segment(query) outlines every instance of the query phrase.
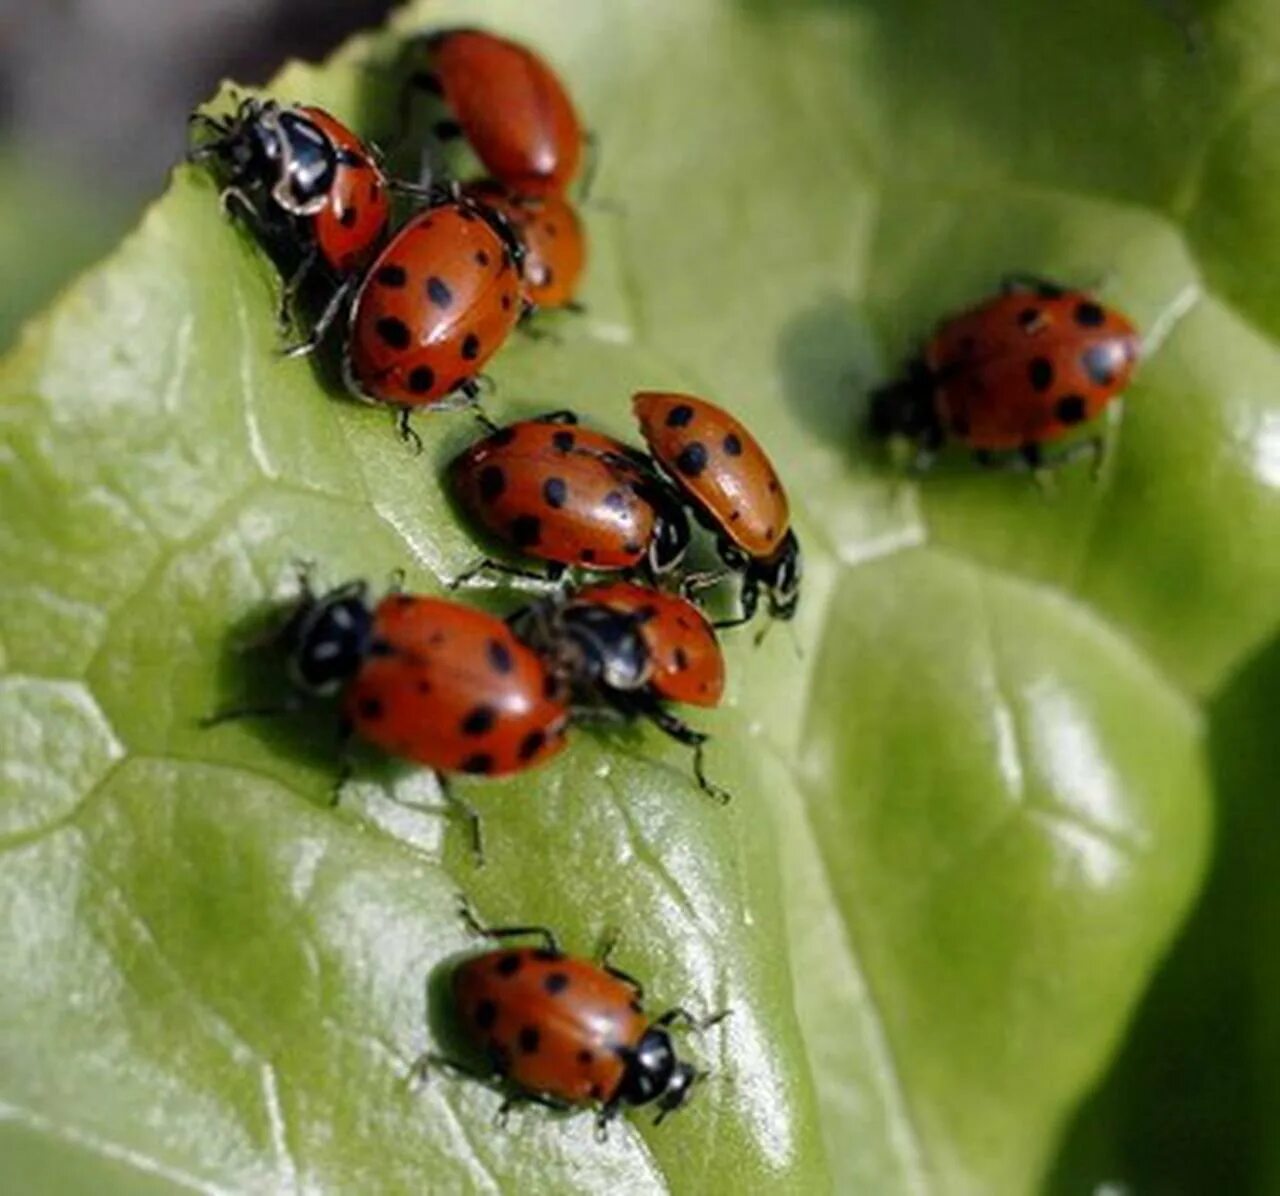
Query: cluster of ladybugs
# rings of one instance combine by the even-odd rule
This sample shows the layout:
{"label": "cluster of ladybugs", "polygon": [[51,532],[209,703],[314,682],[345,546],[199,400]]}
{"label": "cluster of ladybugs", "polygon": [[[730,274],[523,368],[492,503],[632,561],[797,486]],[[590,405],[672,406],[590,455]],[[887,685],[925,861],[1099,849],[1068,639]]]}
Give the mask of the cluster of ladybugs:
{"label": "cluster of ladybugs", "polygon": [[[722,696],[725,666],[715,631],[750,621],[763,600],[770,618],[792,619],[800,596],[801,558],[783,488],[762,446],[737,419],[704,399],[643,391],[632,400],[647,452],[580,425],[571,411],[495,426],[451,463],[450,484],[462,507],[490,534],[543,565],[541,574],[486,560],[480,568],[559,581],[569,568],[616,578],[552,592],[502,619],[459,602],[393,591],[372,606],[363,581],[317,595],[306,582],[277,637],[300,695],[339,696],[346,725],[374,746],[437,771],[443,790],[469,819],[479,856],[479,818],[446,786],[449,774],[503,776],[527,770],[560,752],[575,721],[645,718],[693,751],[693,772],[705,793],[728,800],[703,772],[704,736],[667,709],[668,702],[714,707]],[[293,251],[297,260],[283,291],[286,318],[303,279],[318,272],[328,293],[309,335],[294,351],[313,350],[345,311],[344,376],[356,396],[395,409],[406,432],[410,412],[474,406],[478,373],[522,319],[540,307],[571,306],[586,252],[581,225],[566,192],[578,172],[585,137],[568,95],[551,68],[524,46],[466,28],[426,38],[413,84],[447,106],[437,134],[465,137],[490,177],[461,186],[398,184],[356,134],[323,110],[248,99],[228,118],[194,117],[203,137],[191,155],[212,162],[224,178],[223,196],[249,216],[260,234]],[[1048,464],[1041,447],[1097,412],[1123,387],[1138,353],[1132,325],[1081,293],[1022,279],[996,299],[942,327],[908,380],[882,391],[872,404],[873,430],[915,440],[921,464],[949,435],[985,453],[1013,449],[1031,466]],[[541,935],[543,946],[489,951],[456,969],[454,991],[463,1024],[510,1094],[559,1106],[596,1104],[601,1127],[625,1104],[657,1104],[660,1118],[683,1103],[699,1073],[676,1056],[669,1033],[672,1024],[703,1025],[678,1008],[650,1023],[642,1014],[640,985],[610,964],[565,956],[548,930],[519,926],[487,935]],[[740,614],[712,624],[690,598],[729,574],[739,579]],[[692,537],[690,517],[714,533],[721,566],[699,574],[683,567]],[[390,193],[398,187],[425,205],[393,231]]]}

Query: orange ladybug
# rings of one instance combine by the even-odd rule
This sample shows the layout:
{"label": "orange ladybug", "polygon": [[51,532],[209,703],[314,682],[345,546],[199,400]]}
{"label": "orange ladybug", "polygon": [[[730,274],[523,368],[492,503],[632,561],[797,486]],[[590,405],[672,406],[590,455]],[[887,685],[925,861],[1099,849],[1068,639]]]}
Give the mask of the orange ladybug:
{"label": "orange ladybug", "polygon": [[[497,428],[460,454],[450,466],[450,487],[468,514],[489,532],[525,554],[553,563],[553,577],[569,564],[606,572],[645,565],[654,575],[670,571],[684,557],[690,530],[681,504],[652,476],[646,459],[610,437],[580,426],[572,412],[558,412]],[[477,568],[509,570],[487,561]]]}
{"label": "orange ladybug", "polygon": [[625,581],[616,581],[584,587],[573,594],[570,603],[593,604],[635,616],[646,646],[651,668],[647,683],[656,695],[666,700],[707,707],[717,706],[722,698],[725,679],[724,659],[712,626],[697,607],[681,596]]}
{"label": "orange ladybug", "polygon": [[794,616],[800,598],[801,556],[798,542],[791,528],[787,495],[765,451],[741,422],[719,407],[703,399],[680,393],[640,392],[633,396],[633,409],[653,458],[679,488],[698,520],[718,535],[718,552],[726,565],[741,576],[740,616],[715,624],[720,629],[739,625],[753,619],[762,590],[767,598],[771,617],[788,621]]}
{"label": "orange ladybug", "polygon": [[248,98],[227,119],[193,113],[192,123],[214,136],[191,150],[191,159],[217,161],[226,175],[224,198],[233,197],[269,231],[284,230],[302,255],[299,267],[285,287],[286,304],[318,259],[338,281],[365,265],[387,231],[390,209],[387,178],[369,148],[347,126],[322,109],[312,106],[282,106],[274,101]]}
{"label": "orange ladybug", "polygon": [[[419,763],[442,774],[458,773],[495,777],[519,773],[542,763],[563,749],[570,713],[558,680],[549,675],[541,658],[519,640],[500,618],[450,601],[393,592],[370,606],[366,584],[358,580],[317,596],[303,577],[302,592],[275,641],[287,656],[289,677],[300,697],[337,697],[346,727],[387,754]],[[205,721],[209,726],[230,718],[279,713],[281,708],[233,708]],[[472,810],[459,802],[471,823],[479,853],[478,823]],[[282,709],[297,709],[297,700]]]}
{"label": "orange ladybug", "polygon": [[1127,387],[1141,351],[1139,334],[1126,316],[1098,302],[1091,294],[1043,280],[1020,277],[1007,280],[1000,294],[942,324],[905,380],[877,392],[872,399],[871,428],[876,436],[903,436],[917,446],[916,467],[924,469],[949,437],[969,447],[983,464],[1006,464],[1014,452],[1013,462],[1036,468],[1062,464],[1083,452],[1102,453],[1102,437],[1093,436],[1050,457],[1044,450],[1103,411]]}
{"label": "orange ladybug", "polygon": [[527,309],[580,309],[576,298],[587,254],[585,229],[574,206],[566,197],[553,194],[539,197],[521,196],[492,181],[488,180],[468,185],[464,191],[504,216],[521,242],[525,254],[523,267],[524,293]]}
{"label": "orange ladybug", "polygon": [[399,408],[404,418],[411,409],[426,407],[445,411],[471,405],[479,393],[475,377],[506,340],[520,316],[522,249],[503,218],[465,196],[438,204],[415,215],[397,233],[370,266],[351,304],[344,371],[350,389],[361,398]]}
{"label": "orange ladybug", "polygon": [[570,692],[579,719],[588,719],[592,710],[607,711],[624,720],[645,719],[673,739],[693,750],[693,774],[703,792],[722,804],[731,800],[728,792],[708,779],[704,765],[704,748],[709,736],[691,727],[665,707],[665,700],[688,701],[707,707],[718,704],[723,688],[723,661],[712,630],[694,606],[684,598],[625,584],[552,594],[512,614],[508,620],[516,634],[542,657],[549,672]]}
{"label": "orange ladybug", "polygon": [[600,963],[565,954],[551,930],[534,926],[483,929],[464,906],[464,916],[476,932],[496,941],[529,936],[542,940],[539,946],[509,946],[486,951],[457,964],[452,975],[452,995],[461,1030],[489,1064],[490,1074],[478,1077],[469,1067],[436,1055],[427,1055],[415,1065],[415,1073],[424,1080],[433,1064],[493,1082],[505,1093],[499,1118],[520,1102],[534,1102],[562,1110],[594,1105],[600,1134],[625,1106],[657,1106],[656,1124],[684,1105],[703,1072],[678,1057],[671,1030],[678,1023],[699,1033],[729,1016],[727,1009],[700,1021],[679,1006],[652,1020],[644,1014],[642,985],[608,961],[608,951]]}
{"label": "orange ladybug", "polygon": [[478,29],[458,28],[436,33],[425,40],[429,70],[414,81],[443,98],[453,117],[435,127],[439,137],[464,136],[488,173],[511,190],[525,196],[562,195],[578,173],[585,138],[582,127],[566,88],[545,61],[526,46]]}

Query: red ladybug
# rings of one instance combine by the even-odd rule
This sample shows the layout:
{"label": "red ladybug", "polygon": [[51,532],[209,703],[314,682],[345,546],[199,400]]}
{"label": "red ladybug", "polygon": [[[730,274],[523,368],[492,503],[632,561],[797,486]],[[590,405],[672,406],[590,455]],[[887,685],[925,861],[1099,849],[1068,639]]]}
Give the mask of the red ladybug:
{"label": "red ladybug", "polygon": [[[700,1021],[678,1006],[651,1021],[644,1013],[642,985],[604,959],[599,963],[564,954],[551,930],[534,926],[482,929],[465,910],[473,929],[491,939],[534,936],[542,939],[540,946],[508,947],[486,951],[457,965],[451,978],[454,1004],[463,1032],[492,1068],[489,1076],[506,1094],[499,1116],[524,1100],[560,1109],[595,1105],[601,1134],[625,1106],[657,1106],[656,1124],[684,1105],[701,1074],[693,1064],[679,1060],[670,1030],[678,1023],[699,1033],[722,1020],[730,1011],[725,1010]],[[471,1075],[471,1069],[445,1058],[428,1054],[414,1068],[423,1078],[433,1063]]]}
{"label": "red ladybug", "polygon": [[[288,656],[290,679],[302,696],[339,698],[345,722],[363,739],[391,755],[417,762],[442,774],[457,773],[494,777],[523,772],[561,751],[570,714],[557,681],[549,675],[542,661],[497,617],[445,600],[394,592],[370,607],[365,582],[353,582],[318,596],[303,581],[303,591],[277,639]],[[214,717],[210,722],[267,711],[235,710]]]}
{"label": "red ladybug", "polygon": [[525,253],[523,270],[525,303],[531,309],[578,308],[576,296],[586,257],[586,232],[573,204],[564,196],[550,195],[539,197],[521,196],[490,180],[468,185],[464,190],[504,216],[521,242]]}
{"label": "red ladybug", "polygon": [[510,334],[521,314],[521,248],[502,218],[476,202],[460,197],[419,212],[397,232],[368,269],[352,302],[344,370],[350,388],[361,398],[399,408],[403,415],[416,408],[452,409],[472,404],[478,392],[475,377]]}
{"label": "red ladybug", "polygon": [[679,502],[651,475],[646,460],[610,437],[578,426],[572,413],[563,412],[498,428],[459,455],[449,468],[452,490],[470,516],[494,535],[524,553],[552,563],[554,576],[569,564],[595,570],[629,569],[644,564],[654,574],[666,573],[682,559],[689,540],[689,526]]}
{"label": "red ladybug", "polygon": [[878,392],[872,399],[871,426],[877,436],[903,436],[917,444],[917,467],[924,467],[949,437],[975,450],[984,464],[1002,463],[989,454],[1015,452],[1023,463],[1034,468],[1062,463],[1084,451],[1100,453],[1103,441],[1098,435],[1048,458],[1043,449],[1098,415],[1126,388],[1140,353],[1140,340],[1133,324],[1121,314],[1102,305],[1088,293],[1041,280],[1019,278],[1008,280],[1001,294],[942,324],[905,380]]}
{"label": "red ladybug", "polygon": [[741,616],[715,624],[722,628],[748,622],[754,615],[763,589],[773,618],[791,620],[798,606],[801,575],[801,556],[797,539],[791,529],[787,496],[767,455],[747,429],[729,413],[703,399],[676,393],[640,392],[633,397],[633,408],[652,456],[678,486],[700,521],[718,535],[718,551],[728,568],[741,575]]}
{"label": "red ladybug", "polygon": [[296,228],[303,254],[302,263],[285,290],[291,295],[317,258],[339,279],[365,265],[386,231],[390,210],[387,179],[370,150],[348,127],[318,107],[290,106],[249,98],[229,118],[214,118],[197,112],[191,119],[215,136],[192,150],[193,160],[217,160],[228,174],[224,196],[235,196],[269,228],[284,221]]}
{"label": "red ladybug", "polygon": [[572,603],[593,604],[635,616],[647,649],[651,668],[647,683],[656,695],[666,700],[708,707],[718,706],[723,694],[725,675],[723,656],[713,628],[697,607],[683,597],[629,582],[618,581],[583,587],[572,596]]}
{"label": "red ladybug", "polygon": [[427,38],[428,72],[418,82],[444,99],[453,118],[437,126],[439,136],[464,135],[488,174],[522,196],[562,195],[578,172],[585,135],[567,91],[550,67],[529,48],[479,29],[452,29]]}
{"label": "red ladybug", "polygon": [[508,621],[518,636],[542,657],[550,674],[568,690],[581,719],[590,719],[590,710],[605,711],[622,720],[645,719],[678,742],[693,749],[693,772],[701,790],[723,804],[731,795],[708,780],[704,768],[704,746],[709,737],[664,708],[663,699],[686,701],[691,692],[697,705],[717,705],[723,686],[723,662],[713,635],[691,603],[681,598],[630,586],[611,586],[600,589],[550,595],[514,613]]}

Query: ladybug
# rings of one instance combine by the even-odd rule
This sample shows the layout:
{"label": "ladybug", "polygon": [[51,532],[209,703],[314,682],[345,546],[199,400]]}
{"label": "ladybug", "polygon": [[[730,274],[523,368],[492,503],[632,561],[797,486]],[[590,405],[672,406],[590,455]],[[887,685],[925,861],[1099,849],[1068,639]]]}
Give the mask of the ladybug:
{"label": "ladybug", "polygon": [[487,180],[469,185],[463,190],[505,217],[524,248],[524,296],[528,310],[566,308],[580,311],[576,296],[586,257],[586,239],[584,227],[573,204],[565,197],[553,194],[539,197],[518,195],[495,182]]}
{"label": "ladybug", "polygon": [[[551,574],[558,577],[569,564],[601,571],[631,569],[642,565],[655,575],[669,572],[683,557],[689,541],[688,521],[676,496],[651,474],[646,459],[612,438],[577,425],[573,412],[559,412],[499,427],[461,453],[450,465],[451,489],[469,515],[492,534],[526,554],[552,563]],[[476,570],[490,568],[520,573],[484,561]]]}
{"label": "ladybug", "polygon": [[[609,962],[607,950],[600,962],[565,954],[551,930],[534,926],[483,929],[464,906],[464,915],[474,931],[496,942],[521,937],[541,939],[538,946],[505,946],[480,953],[455,965],[450,978],[454,1009],[464,1035],[487,1060],[492,1072],[486,1078],[504,1090],[500,1119],[517,1103],[533,1101],[559,1110],[595,1106],[598,1131],[602,1136],[624,1106],[657,1106],[656,1125],[685,1104],[703,1072],[679,1058],[671,1031],[678,1024],[699,1033],[729,1016],[727,1009],[700,1020],[678,1006],[652,1020],[644,1014],[642,985]],[[427,1055],[414,1066],[417,1076],[425,1078],[432,1064],[474,1076],[470,1068],[438,1055]]]}
{"label": "ladybug", "polygon": [[475,376],[506,340],[521,315],[522,248],[501,216],[461,195],[429,207],[411,218],[382,250],[363,277],[351,305],[343,370],[349,387],[358,397],[400,409],[402,428],[410,411],[421,406],[445,411],[474,404],[478,392]]}
{"label": "ladybug", "polygon": [[525,46],[478,29],[460,28],[440,32],[425,39],[428,70],[413,81],[444,100],[452,116],[435,127],[441,140],[463,135],[489,175],[522,196],[562,195],[577,174],[586,137],[564,85],[543,59]]}
{"label": "ladybug", "polygon": [[390,212],[389,181],[370,150],[349,128],[319,107],[281,105],[248,97],[227,119],[195,113],[191,121],[214,135],[191,151],[193,160],[213,159],[224,167],[228,175],[224,198],[234,197],[268,229],[289,226],[300,245],[303,259],[284,290],[286,304],[318,260],[339,280],[364,266],[386,233]]}
{"label": "ladybug", "polygon": [[713,628],[699,609],[681,596],[625,581],[616,581],[584,587],[574,594],[571,602],[596,605],[635,616],[639,623],[651,667],[647,683],[656,696],[666,700],[707,707],[717,706],[723,694],[725,675],[723,656]]}
{"label": "ladybug", "polygon": [[1099,415],[1127,386],[1140,353],[1140,339],[1133,324],[1124,315],[1099,303],[1091,294],[1043,280],[1019,276],[1007,280],[1000,294],[942,324],[905,380],[878,391],[871,401],[871,431],[881,437],[900,436],[916,443],[916,466],[924,469],[949,437],[973,449],[982,463],[1000,465],[1014,461],[1035,468],[1062,464],[1085,451],[1100,457],[1103,439],[1097,435],[1048,457],[1044,449]]}
{"label": "ladybug", "polygon": [[[442,774],[457,773],[495,777],[519,773],[544,762],[562,749],[570,714],[558,682],[549,675],[540,657],[520,641],[500,618],[446,600],[392,592],[371,607],[365,582],[354,581],[319,596],[313,593],[304,577],[301,594],[275,640],[287,655],[289,678],[301,697],[338,697],[346,727],[385,753],[421,764]],[[265,709],[238,709],[205,720],[208,725],[232,717],[279,712]],[[479,834],[474,812],[465,807],[474,834]]]}
{"label": "ladybug", "polygon": [[633,409],[652,456],[676,484],[700,522],[717,534],[719,555],[730,570],[741,575],[740,616],[716,623],[719,629],[747,623],[755,616],[762,589],[766,596],[771,617],[787,621],[794,616],[800,599],[801,557],[798,541],[791,529],[787,496],[764,450],[742,424],[723,409],[692,395],[641,391],[633,397]]}
{"label": "ladybug", "polygon": [[702,791],[723,805],[731,799],[729,793],[706,778],[703,749],[709,737],[667,710],[663,700],[690,701],[703,706],[716,706],[723,690],[723,661],[712,631],[694,605],[684,598],[632,585],[612,585],[550,595],[512,614],[507,620],[519,637],[541,655],[549,671],[571,695],[577,717],[583,722],[597,714],[623,720],[646,719],[674,740],[693,749],[693,773]]}

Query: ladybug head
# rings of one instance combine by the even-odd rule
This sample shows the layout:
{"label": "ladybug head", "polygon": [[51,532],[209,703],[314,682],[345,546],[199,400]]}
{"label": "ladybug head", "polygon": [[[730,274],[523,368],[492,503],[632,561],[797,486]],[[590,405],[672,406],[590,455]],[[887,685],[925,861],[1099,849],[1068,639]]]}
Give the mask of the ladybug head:
{"label": "ladybug head", "polygon": [[801,551],[794,531],[789,530],[773,556],[760,567],[761,578],[767,588],[771,616],[785,621],[793,618],[798,606],[803,572]]}
{"label": "ladybug head", "polygon": [[901,436],[916,442],[937,428],[937,417],[932,380],[922,366],[914,365],[906,379],[882,388],[872,393],[869,411],[868,426],[871,435],[880,440]]}
{"label": "ladybug head", "polygon": [[634,1106],[655,1103],[659,1110],[657,1122],[684,1105],[699,1076],[697,1069],[691,1064],[678,1059],[668,1031],[656,1025],[649,1028],[627,1058],[626,1068],[618,1094],[620,1099]]}
{"label": "ladybug head", "polygon": [[202,124],[216,135],[193,151],[193,158],[216,158],[225,166],[230,186],[262,187],[283,210],[295,216],[313,215],[326,204],[338,170],[337,151],[326,134],[303,111],[250,97],[241,102],[234,115],[223,120],[202,117]]}
{"label": "ladybug head", "polygon": [[291,679],[300,690],[314,696],[326,696],[334,693],[357,672],[368,652],[373,616],[366,600],[366,588],[363,582],[352,582],[318,597],[305,590],[281,634],[281,643],[288,653]]}

